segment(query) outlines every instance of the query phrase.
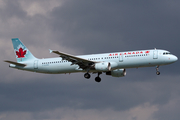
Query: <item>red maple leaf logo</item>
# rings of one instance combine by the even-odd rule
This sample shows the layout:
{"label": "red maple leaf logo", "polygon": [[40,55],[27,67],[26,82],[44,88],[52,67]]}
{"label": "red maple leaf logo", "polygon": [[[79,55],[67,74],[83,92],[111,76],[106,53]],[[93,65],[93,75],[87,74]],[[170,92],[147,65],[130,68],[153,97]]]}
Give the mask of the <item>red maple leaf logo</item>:
{"label": "red maple leaf logo", "polygon": [[145,53],[150,53],[150,51],[146,51]]}
{"label": "red maple leaf logo", "polygon": [[24,55],[26,54],[26,50],[24,50],[21,48],[19,48],[19,51],[16,51],[16,56],[17,54],[18,58],[24,58],[25,56]]}

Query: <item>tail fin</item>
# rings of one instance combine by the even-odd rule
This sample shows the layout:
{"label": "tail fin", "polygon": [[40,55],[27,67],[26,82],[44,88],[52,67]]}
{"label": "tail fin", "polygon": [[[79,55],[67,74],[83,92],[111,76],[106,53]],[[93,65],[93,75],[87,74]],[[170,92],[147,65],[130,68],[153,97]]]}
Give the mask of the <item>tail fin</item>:
{"label": "tail fin", "polygon": [[26,61],[32,59],[36,59],[32,54],[20,40],[19,38],[12,38],[13,48],[14,46],[14,51],[16,56],[17,62],[21,62]]}

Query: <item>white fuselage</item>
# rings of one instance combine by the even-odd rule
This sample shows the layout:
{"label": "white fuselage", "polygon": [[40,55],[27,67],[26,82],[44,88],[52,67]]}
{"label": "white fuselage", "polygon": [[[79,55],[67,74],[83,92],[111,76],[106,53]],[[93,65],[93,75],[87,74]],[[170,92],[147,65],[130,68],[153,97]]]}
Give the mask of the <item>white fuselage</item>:
{"label": "white fuselage", "polygon": [[[178,58],[167,51],[165,50],[156,49],[153,49],[149,50],[141,50],[135,51],[121,52],[107,53],[101,54],[83,55],[77,56],[77,57],[93,61],[106,62],[110,62],[113,67],[114,65],[113,69],[121,69],[132,68],[145,67],[158,66],[170,64],[176,61],[177,61]],[[67,60],[63,60],[60,56],[59,58],[35,59],[26,61],[20,63],[26,64],[26,66],[24,67],[17,66],[12,64],[10,64],[10,67],[16,68],[18,69],[30,71],[35,72],[51,74],[71,73],[78,72],[85,72],[87,71],[80,68],[79,70],[79,66],[75,64],[72,65],[72,62],[68,62]],[[99,71],[93,70],[89,70],[89,72],[97,72]]]}

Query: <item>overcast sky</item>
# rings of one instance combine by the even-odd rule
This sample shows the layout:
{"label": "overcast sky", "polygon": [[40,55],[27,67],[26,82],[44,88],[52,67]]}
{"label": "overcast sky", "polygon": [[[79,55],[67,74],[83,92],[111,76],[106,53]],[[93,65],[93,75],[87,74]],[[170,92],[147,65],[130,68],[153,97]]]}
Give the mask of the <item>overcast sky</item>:
{"label": "overcast sky", "polygon": [[156,76],[154,67],[149,68],[127,69],[127,76],[120,78],[116,78],[109,76],[101,75],[102,83],[96,83],[94,79],[97,75],[92,75],[91,79],[87,80],[82,73],[63,75],[49,75],[16,70],[8,67],[8,64],[3,62],[3,60],[16,60],[11,42],[11,38],[19,38],[37,58],[57,57],[57,55],[49,53],[49,49],[57,50],[75,55],[101,53],[132,50],[153,49],[153,48],[166,49],[178,57],[180,56],[180,50],[179,46],[180,42],[180,6],[180,1],[176,0],[151,0],[139,1],[117,0],[32,0],[0,0],[0,63],[1,67],[0,76],[0,120],[180,120],[180,112],[180,86],[179,61],[170,65],[160,67],[161,76]]}

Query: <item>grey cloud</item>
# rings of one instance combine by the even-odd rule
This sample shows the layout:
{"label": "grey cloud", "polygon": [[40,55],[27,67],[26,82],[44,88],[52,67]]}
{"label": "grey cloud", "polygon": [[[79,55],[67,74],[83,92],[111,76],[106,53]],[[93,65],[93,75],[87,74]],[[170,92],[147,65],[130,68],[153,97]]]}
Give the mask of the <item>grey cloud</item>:
{"label": "grey cloud", "polygon": [[[178,16],[175,12],[170,10],[161,4],[161,2],[144,2],[140,3],[136,2],[114,1],[110,2],[104,2],[100,1],[87,3],[86,1],[80,1],[81,5],[76,1],[67,1],[67,6],[56,8],[52,13],[51,22],[55,31],[62,32],[65,34],[61,36],[65,45],[75,46],[81,48],[89,53],[93,53],[92,48],[102,48],[100,49],[93,49],[101,52],[106,51],[113,46],[113,51],[122,50],[131,50],[128,48],[137,49],[142,49],[158,47],[161,48],[169,48],[168,45],[175,44],[178,40],[173,38],[175,36],[179,37],[176,31],[179,31]],[[85,44],[90,45],[85,47],[80,44]],[[158,7],[162,5],[161,9]],[[168,17],[172,15],[173,13],[173,17]],[[71,33],[71,36],[67,35]],[[128,46],[129,48],[125,47]]]}
{"label": "grey cloud", "polygon": [[14,0],[15,1],[7,0],[3,2],[7,3],[6,4],[4,8],[0,8],[1,9],[0,14],[2,16],[1,19],[2,20],[6,21],[10,18],[14,16],[16,16],[22,19],[24,19],[26,16],[26,12],[23,11],[18,1]]}
{"label": "grey cloud", "polygon": [[[1,111],[40,111],[58,108],[66,107],[70,107],[76,109],[101,109],[112,108],[119,111],[126,110],[139,105],[143,103],[150,102],[153,106],[153,104],[157,104],[162,105],[167,104],[171,97],[173,91],[177,90],[177,85],[168,81],[170,80],[165,78],[164,82],[160,79],[156,79],[157,82],[135,81],[130,77],[119,79],[113,79],[109,77],[103,77],[103,81],[100,85],[91,80],[90,81],[82,79],[82,74],[73,79],[75,75],[67,76],[61,75],[60,79],[57,75],[52,81],[51,76],[46,76],[46,80],[40,79],[34,79],[32,80],[25,78],[18,82],[16,80],[12,83],[1,83],[0,89],[1,93],[1,97],[0,101],[1,105]],[[70,79],[71,78],[70,82],[66,82],[66,79]],[[178,80],[173,80],[174,83]],[[133,81],[129,81],[130,78]]]}

